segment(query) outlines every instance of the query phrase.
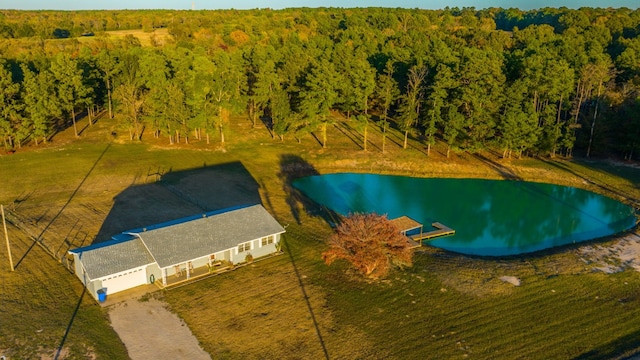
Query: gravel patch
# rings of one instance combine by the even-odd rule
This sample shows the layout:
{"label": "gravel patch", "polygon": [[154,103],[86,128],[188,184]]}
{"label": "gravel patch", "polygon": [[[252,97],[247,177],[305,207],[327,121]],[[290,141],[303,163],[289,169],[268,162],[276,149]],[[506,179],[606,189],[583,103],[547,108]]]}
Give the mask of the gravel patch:
{"label": "gravel patch", "polygon": [[167,309],[164,303],[153,298],[146,301],[140,301],[136,299],[132,299],[116,304],[109,308],[109,315],[112,326],[126,347],[131,360],[166,359],[212,360],[210,355],[201,348],[198,341],[184,321]]}

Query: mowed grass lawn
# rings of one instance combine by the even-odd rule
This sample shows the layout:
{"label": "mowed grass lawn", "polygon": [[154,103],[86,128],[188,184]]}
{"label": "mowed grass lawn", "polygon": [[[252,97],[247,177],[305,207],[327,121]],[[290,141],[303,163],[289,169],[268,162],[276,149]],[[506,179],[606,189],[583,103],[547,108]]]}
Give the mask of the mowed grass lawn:
{"label": "mowed grass lawn", "polygon": [[[247,119],[235,118],[228,130],[224,148],[214,136],[209,146],[202,141],[170,146],[167,140],[146,136],[141,144],[110,138],[113,121],[104,119],[84,131],[80,139],[61,133],[47,146],[0,157],[0,202],[18,215],[62,261],[67,247],[91,243],[114,210],[114,198],[157,180],[156,172],[177,174],[184,170],[210,169],[223,164],[239,163],[256,183],[262,204],[287,228],[283,254],[255,262],[219,276],[157,294],[183,319],[214,359],[235,358],[337,359],[352,358],[440,359],[461,358],[586,359],[623,358],[640,352],[640,274],[632,269],[613,274],[595,272],[572,247],[526,256],[501,259],[471,258],[426,247],[416,254],[414,267],[393,272],[388,279],[373,283],[357,278],[343,262],[327,267],[319,258],[330,230],[319,209],[293,195],[287,181],[301,175],[342,171],[392,173],[401,175],[500,178],[507,174],[523,179],[578,186],[630,201],[640,198],[640,171],[606,162],[550,161],[530,159],[504,161],[488,153],[480,157],[460,153],[446,160],[444,147],[439,143],[427,158],[424,145],[413,139],[410,149],[400,149],[401,134],[392,131],[384,154],[380,152],[381,134],[371,126],[369,152],[361,151],[360,136],[346,122],[330,129],[328,148],[322,150],[315,138],[273,140],[264,128],[252,129]],[[75,276],[23,233],[9,225],[16,272],[9,272],[5,246],[0,247],[0,354],[14,358],[37,358],[41,357],[118,359],[126,357],[126,350],[109,325],[106,311],[86,295]],[[233,195],[228,182],[212,181],[201,187],[203,199]],[[517,287],[498,279],[502,276],[516,276],[523,282]],[[158,204],[170,199],[127,199]],[[157,207],[148,207],[147,212],[159,211]],[[142,191],[137,196],[154,196]]]}

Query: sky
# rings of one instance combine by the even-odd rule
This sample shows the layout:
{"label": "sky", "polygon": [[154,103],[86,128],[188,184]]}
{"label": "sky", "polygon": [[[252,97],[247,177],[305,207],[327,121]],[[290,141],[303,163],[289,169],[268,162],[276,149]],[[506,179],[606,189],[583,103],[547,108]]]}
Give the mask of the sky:
{"label": "sky", "polygon": [[193,7],[197,10],[210,9],[243,9],[268,8],[277,9],[297,7],[346,7],[391,7],[431,9],[441,9],[447,6],[452,7],[474,7],[478,10],[491,7],[514,8],[525,10],[537,9],[545,7],[566,7],[570,8],[591,7],[626,7],[632,9],[640,8],[640,0],[610,0],[606,1],[598,0],[347,0],[273,0],[269,1],[259,0],[123,0],[0,0],[0,9],[38,10],[42,9],[61,10],[69,10],[158,9],[172,9],[187,10]]}

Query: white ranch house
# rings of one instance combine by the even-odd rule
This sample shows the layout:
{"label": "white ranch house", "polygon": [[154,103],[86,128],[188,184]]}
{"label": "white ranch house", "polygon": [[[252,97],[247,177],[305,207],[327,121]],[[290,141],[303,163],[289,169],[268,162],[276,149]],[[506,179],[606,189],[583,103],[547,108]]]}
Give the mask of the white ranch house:
{"label": "white ranch house", "polygon": [[185,276],[187,280],[198,268],[211,267],[222,261],[233,264],[246,261],[248,255],[256,258],[277,252],[279,242],[284,229],[260,204],[207,213],[135,230],[127,231],[115,236],[109,241],[68,251],[73,256],[75,273],[95,299],[99,299],[101,294],[112,294],[138,286],[158,281],[165,287],[169,276]]}

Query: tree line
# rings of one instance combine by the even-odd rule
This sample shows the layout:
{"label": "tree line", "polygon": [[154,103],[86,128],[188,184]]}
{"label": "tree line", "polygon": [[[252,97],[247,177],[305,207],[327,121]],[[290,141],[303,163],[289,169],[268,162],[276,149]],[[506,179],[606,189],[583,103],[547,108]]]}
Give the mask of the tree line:
{"label": "tree line", "polygon": [[[368,128],[378,125],[384,135],[391,125],[405,135],[404,148],[410,136],[425,142],[428,152],[437,139],[445,143],[449,152],[497,149],[505,156],[573,154],[575,148],[587,156],[615,154],[631,160],[640,147],[640,10],[623,9],[544,9],[526,12],[515,9],[446,9],[437,11],[375,8],[355,9],[315,9],[196,11],[124,11],[131,28],[167,27],[174,40],[163,46],[144,46],[132,35],[117,40],[104,33],[87,42],[76,39],[45,40],[41,37],[17,38],[19,24],[13,20],[47,18],[48,30],[69,28],[71,33],[94,29],[88,26],[119,12],[66,12],[58,24],[54,18],[59,12],[1,12],[0,27],[6,46],[0,46],[0,134],[6,149],[44,142],[63,126],[74,126],[78,114],[91,117],[101,108],[117,118],[132,140],[140,140],[144,128],[172,143],[199,140],[224,142],[225,129],[235,114],[246,114],[255,126],[265,123],[275,138],[300,141],[311,132],[318,134],[324,148],[328,146],[327,129],[337,121],[351,121],[363,136],[362,147],[366,150]],[[68,17],[81,19],[68,24]]]}

